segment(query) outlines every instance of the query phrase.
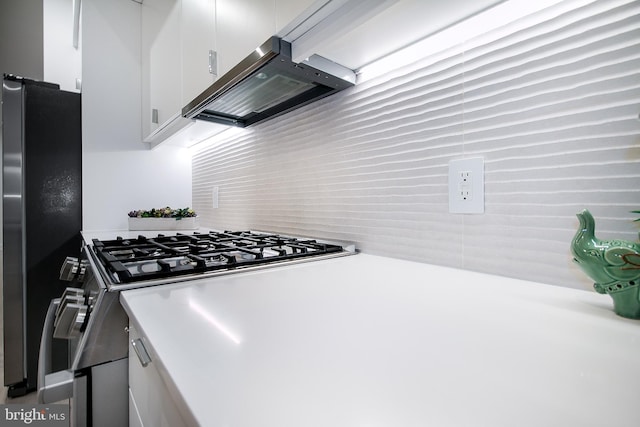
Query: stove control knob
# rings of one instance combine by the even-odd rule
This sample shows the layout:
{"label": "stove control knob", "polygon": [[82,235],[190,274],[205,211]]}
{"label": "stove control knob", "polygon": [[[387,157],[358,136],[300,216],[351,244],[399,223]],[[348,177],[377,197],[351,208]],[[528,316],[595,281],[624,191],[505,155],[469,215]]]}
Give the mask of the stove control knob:
{"label": "stove control knob", "polygon": [[53,336],[56,338],[69,339],[76,337],[80,334],[86,319],[89,308],[86,302],[83,290],[78,288],[66,288],[62,295],[56,312],[54,324],[54,332]]}
{"label": "stove control knob", "polygon": [[81,260],[79,266],[79,270],[77,276],[77,280],[82,283],[84,282],[85,276],[89,267],[89,263],[88,260]]}
{"label": "stove control knob", "polygon": [[83,289],[77,288],[67,287],[64,291],[60,299],[60,302],[57,308],[55,317],[56,319],[54,325],[57,324],[59,318],[66,304],[71,303],[81,303],[81,304],[85,302],[84,293]]}
{"label": "stove control knob", "polygon": [[66,257],[65,261],[64,261],[60,271],[60,279],[67,281],[73,281],[78,273],[80,264],[78,259],[74,257]]}
{"label": "stove control knob", "polygon": [[71,339],[80,335],[86,319],[88,310],[87,305],[75,303],[68,302],[64,307],[60,313],[60,316],[56,317],[54,332],[54,338]]}
{"label": "stove control knob", "polygon": [[76,337],[80,335],[82,331],[88,316],[89,307],[85,305],[81,305],[78,310],[73,323],[71,327],[70,333],[71,337]]}

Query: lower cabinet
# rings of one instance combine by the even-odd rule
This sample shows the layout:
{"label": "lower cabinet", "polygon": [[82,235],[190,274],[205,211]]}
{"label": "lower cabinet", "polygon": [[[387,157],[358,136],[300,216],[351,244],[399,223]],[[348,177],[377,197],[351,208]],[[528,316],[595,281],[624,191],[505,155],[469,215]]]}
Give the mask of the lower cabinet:
{"label": "lower cabinet", "polygon": [[144,425],[137,407],[131,388],[129,388],[129,427],[143,427]]}
{"label": "lower cabinet", "polygon": [[[149,352],[150,362],[144,366],[133,344],[135,342],[140,352],[148,351],[144,346],[144,341],[134,327],[130,324],[129,336],[129,427],[179,427],[188,425],[181,416],[177,406],[171,396],[167,387],[159,373],[156,364],[153,359],[154,355]],[[139,349],[142,344],[143,348]]]}

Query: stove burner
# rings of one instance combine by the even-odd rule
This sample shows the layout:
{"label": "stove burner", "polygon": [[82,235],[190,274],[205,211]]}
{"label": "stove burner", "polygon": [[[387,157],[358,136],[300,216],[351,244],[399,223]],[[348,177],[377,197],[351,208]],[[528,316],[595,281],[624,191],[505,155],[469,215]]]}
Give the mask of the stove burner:
{"label": "stove burner", "polygon": [[273,234],[265,234],[248,231],[236,232],[226,231],[165,236],[161,234],[153,238],[148,238],[142,235],[135,239],[93,240],[93,246],[99,260],[115,281],[119,283],[125,283],[164,278],[188,274],[198,274],[220,270],[238,269],[255,265],[282,262],[298,258],[315,256],[345,251],[340,245],[319,242],[315,240],[291,238]]}

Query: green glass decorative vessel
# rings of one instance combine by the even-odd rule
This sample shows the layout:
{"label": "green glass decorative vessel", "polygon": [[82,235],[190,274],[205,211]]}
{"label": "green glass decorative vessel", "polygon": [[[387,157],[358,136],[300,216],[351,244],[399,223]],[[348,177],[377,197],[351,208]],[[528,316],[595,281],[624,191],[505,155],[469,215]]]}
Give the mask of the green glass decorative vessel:
{"label": "green glass decorative vessel", "polygon": [[640,244],[624,240],[601,240],[595,237],[595,220],[589,211],[585,209],[577,215],[580,225],[572,241],[571,248],[575,261],[588,276],[595,281],[594,288],[598,293],[609,294],[613,300],[615,313],[625,318],[640,319]]}

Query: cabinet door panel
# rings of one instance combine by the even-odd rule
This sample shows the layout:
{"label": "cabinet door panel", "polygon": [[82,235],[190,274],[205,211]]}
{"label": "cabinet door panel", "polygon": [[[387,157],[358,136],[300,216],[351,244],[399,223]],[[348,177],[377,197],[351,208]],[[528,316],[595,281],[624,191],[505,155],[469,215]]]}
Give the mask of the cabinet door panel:
{"label": "cabinet door panel", "polygon": [[273,0],[216,0],[216,43],[218,51],[218,57],[219,75],[223,74],[247,56],[270,37],[276,33],[275,22],[275,9]]}
{"label": "cabinet door panel", "polygon": [[142,421],[136,404],[131,389],[129,389],[129,427],[145,427]]}
{"label": "cabinet door panel", "polygon": [[181,427],[187,425],[180,415],[179,411],[156,367],[157,359],[155,355],[151,355],[152,361],[144,368],[130,342],[140,337],[134,326],[130,324],[129,333],[129,376],[130,402],[138,410],[130,414],[130,425],[141,424],[145,426],[164,427]]}
{"label": "cabinet door panel", "polygon": [[[177,0],[154,0],[142,2],[142,69],[143,77],[142,81],[143,113],[143,134],[147,135],[179,111],[182,103],[181,94],[181,81],[182,77],[180,25],[181,13],[181,2]],[[157,123],[152,123],[152,112],[155,108],[158,114]]]}
{"label": "cabinet door panel", "polygon": [[182,83],[183,87],[182,94],[182,105],[185,105],[215,81],[217,69],[213,74],[209,72],[209,50],[215,50],[215,0],[182,0]]}

